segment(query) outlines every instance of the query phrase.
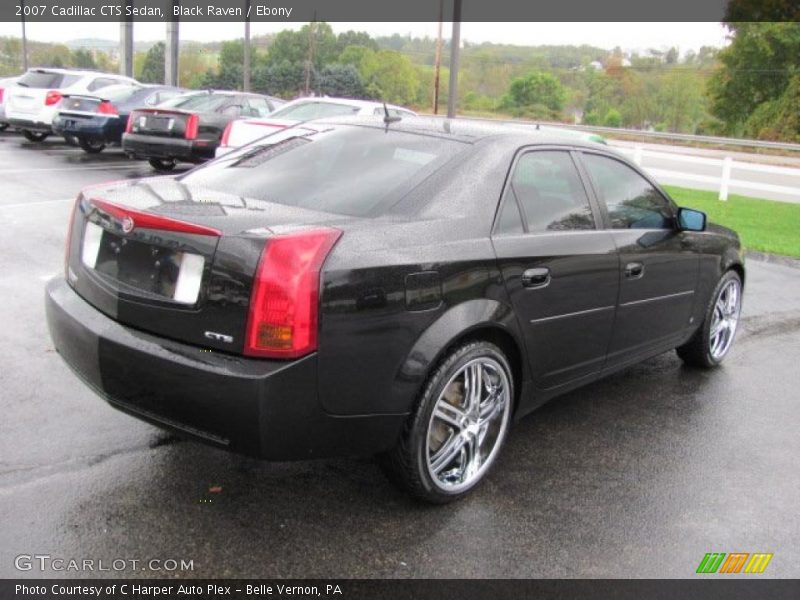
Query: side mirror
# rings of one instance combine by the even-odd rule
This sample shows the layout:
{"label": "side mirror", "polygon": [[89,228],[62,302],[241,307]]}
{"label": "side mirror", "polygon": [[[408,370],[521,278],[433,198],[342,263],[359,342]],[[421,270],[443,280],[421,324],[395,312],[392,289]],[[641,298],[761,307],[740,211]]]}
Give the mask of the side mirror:
{"label": "side mirror", "polygon": [[695,231],[700,232],[705,231],[707,218],[705,213],[697,210],[686,208],[680,208],[678,212],[678,224],[680,229],[684,231]]}

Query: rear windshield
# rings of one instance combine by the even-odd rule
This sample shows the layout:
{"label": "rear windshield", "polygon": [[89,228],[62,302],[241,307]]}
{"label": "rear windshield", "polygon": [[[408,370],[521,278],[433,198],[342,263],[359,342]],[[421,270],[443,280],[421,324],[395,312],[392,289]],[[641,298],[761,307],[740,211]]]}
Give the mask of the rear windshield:
{"label": "rear windshield", "polygon": [[66,75],[62,73],[46,71],[28,71],[18,79],[18,84],[30,88],[49,88],[49,89],[66,87],[77,81],[79,77],[75,75]]}
{"label": "rear windshield", "polygon": [[398,202],[415,186],[466,147],[464,143],[442,138],[368,127],[338,126],[321,132],[311,133],[291,128],[270,136],[190,172],[180,179],[184,182],[244,197],[335,214],[358,216],[377,216]]}
{"label": "rear windshield", "polygon": [[310,101],[284,107],[272,113],[271,117],[304,121],[316,119],[336,117],[355,114],[360,108],[349,105],[326,102],[316,102]]}
{"label": "rear windshield", "polygon": [[178,108],[182,110],[189,110],[201,112],[214,112],[232,100],[232,96],[228,95],[212,94],[201,93],[203,94],[192,94],[172,99],[160,105],[162,107],[167,107]]}

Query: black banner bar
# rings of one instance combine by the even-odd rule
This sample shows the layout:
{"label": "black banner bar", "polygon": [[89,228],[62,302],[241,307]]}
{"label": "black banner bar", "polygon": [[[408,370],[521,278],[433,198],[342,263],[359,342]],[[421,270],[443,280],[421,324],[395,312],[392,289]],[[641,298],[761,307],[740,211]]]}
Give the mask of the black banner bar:
{"label": "black banner bar", "polygon": [[451,599],[468,600],[537,599],[562,598],[566,599],[665,600],[732,600],[745,599],[796,600],[800,595],[800,580],[768,580],[750,576],[724,578],[700,576],[696,579],[680,580],[382,580],[150,580],[143,579],[19,580],[0,580],[0,595],[1,599],[84,600],[94,598],[106,600],[199,600],[209,598],[235,600],[271,599],[384,600],[442,600]]}
{"label": "black banner bar", "polygon": [[[0,5],[0,21],[16,21],[24,17],[29,22],[110,22],[132,19],[138,21],[163,22],[177,20],[189,22],[239,22],[248,19],[254,22],[307,22],[313,20],[336,22],[433,22],[439,19],[439,2],[434,0],[252,0],[249,4],[244,0],[93,0],[1,0]],[[728,5],[728,0],[580,0],[463,0],[461,20],[465,22],[638,21],[722,21]],[[454,0],[444,0],[444,21],[452,21]],[[764,11],[758,11],[755,18],[762,20],[787,20]]]}

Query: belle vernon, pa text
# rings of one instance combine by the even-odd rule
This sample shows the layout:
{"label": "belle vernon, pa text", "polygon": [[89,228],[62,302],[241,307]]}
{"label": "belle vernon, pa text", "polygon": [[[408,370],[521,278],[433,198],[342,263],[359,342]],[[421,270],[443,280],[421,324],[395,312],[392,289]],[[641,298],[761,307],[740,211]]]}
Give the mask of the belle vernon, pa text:
{"label": "belle vernon, pa text", "polygon": [[126,584],[92,585],[66,585],[62,584],[44,585],[32,585],[16,584],[14,593],[18,596],[32,595],[38,596],[50,593],[54,595],[87,596],[99,597],[112,594],[160,597],[183,596],[198,596],[207,595],[216,597],[230,595],[234,592],[239,593],[243,592],[250,596],[320,596],[342,595],[341,586],[334,584],[327,584],[323,586],[307,585],[264,584],[240,586],[226,586],[217,584],[199,585],[145,585],[124,583]]}

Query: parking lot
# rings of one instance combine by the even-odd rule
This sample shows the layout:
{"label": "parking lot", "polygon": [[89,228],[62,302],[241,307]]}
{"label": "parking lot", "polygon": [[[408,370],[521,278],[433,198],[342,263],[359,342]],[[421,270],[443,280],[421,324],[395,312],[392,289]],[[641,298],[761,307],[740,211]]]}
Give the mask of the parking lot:
{"label": "parking lot", "polygon": [[[672,352],[553,401],[517,425],[490,479],[466,500],[444,507],[423,506],[397,492],[370,458],[297,463],[263,463],[179,439],[113,410],[78,381],[53,350],[44,320],[43,291],[45,281],[62,271],[66,224],[75,194],[86,184],[150,174],[148,164],[128,161],[117,149],[91,156],[54,138],[35,145],[10,132],[0,133],[0,221],[0,288],[5,305],[0,333],[0,532],[0,577],[108,576],[169,577],[691,577],[706,552],[766,552],[775,554],[763,577],[800,577],[800,432],[800,269],[752,260],[748,262],[742,325],[732,353],[721,369],[705,372],[685,368]],[[192,561],[192,571],[167,571],[127,567],[121,571],[82,573],[17,571],[14,557],[25,554],[74,559]]]}

